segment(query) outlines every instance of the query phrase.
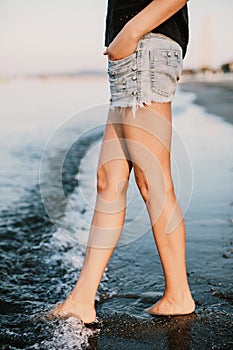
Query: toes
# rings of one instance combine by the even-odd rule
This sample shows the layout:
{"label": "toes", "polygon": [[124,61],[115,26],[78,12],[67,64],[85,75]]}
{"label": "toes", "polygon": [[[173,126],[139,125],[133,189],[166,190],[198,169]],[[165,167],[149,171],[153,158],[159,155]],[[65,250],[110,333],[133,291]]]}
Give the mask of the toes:
{"label": "toes", "polygon": [[55,315],[56,314],[58,314],[61,308],[60,304],[56,306],[51,312],[52,313]]}
{"label": "toes", "polygon": [[61,309],[62,305],[62,303],[60,303],[55,307],[51,310],[51,311],[46,314],[46,318],[50,319],[51,320],[56,319],[54,318],[59,318],[60,316]]}
{"label": "toes", "polygon": [[144,312],[150,313],[150,308],[147,308],[143,310],[146,311]]}

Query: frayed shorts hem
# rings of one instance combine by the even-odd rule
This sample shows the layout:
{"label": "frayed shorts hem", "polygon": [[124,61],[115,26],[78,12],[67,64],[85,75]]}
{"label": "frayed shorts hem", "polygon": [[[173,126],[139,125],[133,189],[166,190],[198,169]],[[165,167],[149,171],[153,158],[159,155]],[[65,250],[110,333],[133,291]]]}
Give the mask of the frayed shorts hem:
{"label": "frayed shorts hem", "polygon": [[145,100],[137,101],[136,99],[133,103],[131,102],[122,102],[124,101],[118,102],[111,102],[109,106],[109,109],[113,111],[116,111],[116,109],[120,109],[121,112],[122,108],[132,108],[132,114],[135,119],[136,115],[136,112],[138,108],[148,106],[152,106],[152,104],[153,102],[158,103],[165,103],[170,102],[173,100],[170,98],[166,98],[162,96],[158,97],[160,98],[157,98]]}

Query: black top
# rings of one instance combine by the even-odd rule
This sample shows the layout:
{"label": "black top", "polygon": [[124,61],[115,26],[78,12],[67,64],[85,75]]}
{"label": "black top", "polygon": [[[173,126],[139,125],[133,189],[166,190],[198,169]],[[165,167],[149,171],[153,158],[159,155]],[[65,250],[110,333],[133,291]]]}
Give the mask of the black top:
{"label": "black top", "polygon": [[[105,39],[105,46],[108,46],[115,37],[120,31],[127,22],[151,2],[151,0],[108,0],[107,14],[106,18]],[[153,29],[151,32],[164,34],[172,39],[178,43],[182,47],[183,53],[183,59],[186,53],[189,37],[188,19],[188,15],[187,4],[167,20],[160,25]]]}

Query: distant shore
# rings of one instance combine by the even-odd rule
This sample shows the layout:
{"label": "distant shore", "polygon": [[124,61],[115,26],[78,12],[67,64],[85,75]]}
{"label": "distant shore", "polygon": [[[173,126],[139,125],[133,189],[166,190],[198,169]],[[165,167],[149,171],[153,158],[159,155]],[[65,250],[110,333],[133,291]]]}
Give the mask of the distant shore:
{"label": "distant shore", "polygon": [[233,98],[232,100],[233,92],[233,80],[228,80],[224,81],[193,81],[183,82],[179,85],[182,91],[193,92],[197,95],[194,102],[202,106],[204,106],[207,112],[217,115],[223,118],[227,122],[233,124]]}

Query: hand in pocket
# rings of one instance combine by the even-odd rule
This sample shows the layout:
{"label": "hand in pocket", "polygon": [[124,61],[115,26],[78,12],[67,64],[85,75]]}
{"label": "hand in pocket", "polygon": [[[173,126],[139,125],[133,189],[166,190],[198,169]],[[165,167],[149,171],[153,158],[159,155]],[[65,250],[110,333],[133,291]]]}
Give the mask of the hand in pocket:
{"label": "hand in pocket", "polygon": [[104,55],[108,55],[108,58],[113,61],[123,59],[131,55],[136,51],[138,43],[138,41],[134,36],[130,34],[128,30],[123,27],[123,29],[121,30],[110,44],[103,53]]}

